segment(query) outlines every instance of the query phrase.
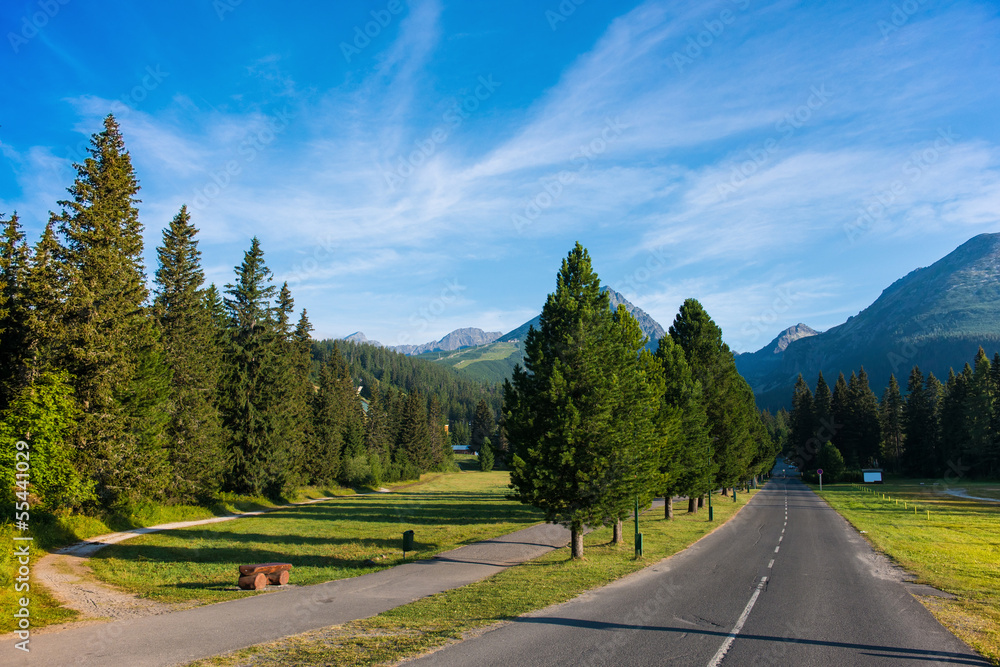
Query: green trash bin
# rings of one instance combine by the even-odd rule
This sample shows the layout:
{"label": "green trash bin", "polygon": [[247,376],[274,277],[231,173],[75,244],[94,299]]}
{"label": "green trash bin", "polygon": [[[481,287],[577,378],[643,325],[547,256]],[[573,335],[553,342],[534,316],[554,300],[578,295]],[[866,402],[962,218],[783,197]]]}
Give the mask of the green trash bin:
{"label": "green trash bin", "polygon": [[414,530],[408,530],[403,532],[403,548],[404,556],[407,551],[414,551]]}

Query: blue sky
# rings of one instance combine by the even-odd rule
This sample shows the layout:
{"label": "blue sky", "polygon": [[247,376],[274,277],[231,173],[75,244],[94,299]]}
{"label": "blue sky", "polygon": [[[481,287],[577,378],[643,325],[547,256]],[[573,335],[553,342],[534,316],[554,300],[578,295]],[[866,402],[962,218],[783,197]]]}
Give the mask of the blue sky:
{"label": "blue sky", "polygon": [[140,181],[148,274],[152,276],[161,232],[183,203],[193,210],[208,280],[225,285],[256,234],[279,284],[288,279],[298,308],[306,307],[320,339],[360,331],[387,344],[426,342],[464,325],[508,332],[539,312],[562,259],[577,239],[588,248],[601,279],[668,326],[684,297],[699,298],[736,351],[754,350],[797,321],[824,330],[857,313],[898,277],[934,262],[977,233],[1000,231],[1000,12],[995,2],[682,2],[385,0],[327,3],[214,0],[144,3],[39,0],[3,2],[0,53],[0,212],[18,212],[33,241],[73,180],[72,165],[109,110],[118,116]]}

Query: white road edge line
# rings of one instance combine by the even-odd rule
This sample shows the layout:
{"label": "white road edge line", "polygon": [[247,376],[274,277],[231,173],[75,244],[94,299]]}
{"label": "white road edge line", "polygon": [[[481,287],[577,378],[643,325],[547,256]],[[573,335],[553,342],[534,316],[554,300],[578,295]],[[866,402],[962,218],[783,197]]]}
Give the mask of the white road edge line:
{"label": "white road edge line", "polygon": [[769,569],[773,568],[773,567],[775,560],[773,559],[771,559],[769,563],[768,568]]}
{"label": "white road edge line", "polygon": [[774,553],[778,553],[778,552],[780,548],[780,546],[776,546]]}
{"label": "white road edge line", "polygon": [[708,667],[718,667],[721,663],[729,649],[745,623],[755,603],[767,581],[767,577],[765,575],[761,580],[734,627],[722,645],[718,650],[708,665]]}

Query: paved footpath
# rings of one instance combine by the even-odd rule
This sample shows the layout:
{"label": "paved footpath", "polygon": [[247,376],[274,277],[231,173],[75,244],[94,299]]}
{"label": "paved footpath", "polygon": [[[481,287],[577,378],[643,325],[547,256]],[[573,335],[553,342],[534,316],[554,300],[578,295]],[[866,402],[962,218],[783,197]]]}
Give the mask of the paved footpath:
{"label": "paved footpath", "polygon": [[557,525],[539,524],[510,534],[442,553],[431,559],[412,562],[367,575],[310,586],[294,588],[176,612],[97,625],[82,626],[32,637],[30,654],[15,650],[11,641],[0,647],[0,665],[57,666],[85,665],[147,667],[179,665],[264,642],[375,615],[426,596],[472,583],[490,576],[510,566],[532,559],[569,543],[569,531]]}

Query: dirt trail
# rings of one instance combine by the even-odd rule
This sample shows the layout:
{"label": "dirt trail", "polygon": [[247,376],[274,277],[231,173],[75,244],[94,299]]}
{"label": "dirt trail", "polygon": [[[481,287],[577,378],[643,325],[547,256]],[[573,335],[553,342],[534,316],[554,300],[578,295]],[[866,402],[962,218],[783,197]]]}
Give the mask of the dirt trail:
{"label": "dirt trail", "polygon": [[[286,505],[263,510],[190,521],[163,524],[93,537],[46,555],[37,562],[33,571],[42,585],[65,606],[82,614],[81,620],[115,620],[155,615],[197,606],[197,601],[169,604],[147,600],[99,581],[93,574],[87,563],[90,556],[106,546],[124,541],[140,535],[167,530],[216,523],[263,514],[290,507]],[[326,497],[292,504],[297,505],[316,503],[332,499]],[[65,624],[41,629],[47,631],[63,629]]]}

